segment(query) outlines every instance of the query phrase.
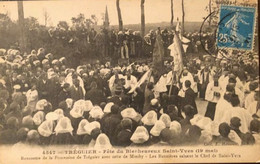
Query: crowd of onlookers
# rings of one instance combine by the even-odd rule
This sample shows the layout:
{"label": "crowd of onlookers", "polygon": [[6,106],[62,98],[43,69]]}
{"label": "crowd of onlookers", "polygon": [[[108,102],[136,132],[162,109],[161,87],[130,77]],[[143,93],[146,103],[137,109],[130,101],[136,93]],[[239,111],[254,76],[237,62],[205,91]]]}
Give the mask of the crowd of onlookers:
{"label": "crowd of onlookers", "polygon": [[[68,68],[66,57],[56,59],[54,54],[45,52],[45,48],[41,48],[37,51],[33,50],[27,55],[22,54],[17,50],[11,49],[7,51],[1,50],[3,54],[0,60],[0,144],[10,144],[16,146],[29,144],[34,145],[82,144],[89,147],[100,148],[109,148],[113,146],[125,147],[130,146],[195,145],[201,144],[214,145],[244,145],[260,143],[259,78],[259,68],[258,55],[237,53],[236,60],[218,59],[207,55],[202,59],[195,58],[186,63],[181,75],[177,76],[172,72],[172,64],[169,60],[164,62],[165,71],[157,80],[153,72],[152,64],[135,62],[129,65],[113,65],[109,62],[102,63],[98,61],[84,65],[80,65],[76,68]],[[197,103],[204,100],[208,102],[206,109],[200,109]]]}
{"label": "crowd of onlookers", "polygon": [[[52,39],[58,40],[65,41],[77,47],[82,44],[90,50],[85,54],[81,54],[81,56],[85,56],[97,58],[102,61],[105,58],[112,58],[112,62],[120,59],[139,58],[143,58],[152,57],[153,52],[156,40],[156,35],[161,34],[162,39],[162,43],[164,50],[163,56],[167,57],[170,56],[170,52],[168,48],[173,42],[175,31],[170,28],[161,29],[159,26],[157,30],[151,30],[144,36],[141,35],[140,31],[135,31],[131,29],[126,28],[120,31],[117,29],[109,29],[103,28],[99,31],[96,31],[93,27],[89,30],[81,30],[65,29],[61,27],[56,27],[58,28],[48,30],[50,35]],[[213,53],[214,49],[213,33],[209,32],[198,33],[197,31],[192,33],[185,33],[184,36],[188,39],[185,43],[188,47],[186,52],[192,54],[205,53],[205,50]],[[80,47],[77,53],[81,53]]]}

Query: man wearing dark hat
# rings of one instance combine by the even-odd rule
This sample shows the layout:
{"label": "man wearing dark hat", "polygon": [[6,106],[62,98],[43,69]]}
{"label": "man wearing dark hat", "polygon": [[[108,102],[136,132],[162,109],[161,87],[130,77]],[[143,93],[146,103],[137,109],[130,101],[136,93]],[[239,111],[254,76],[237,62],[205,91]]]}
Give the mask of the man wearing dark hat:
{"label": "man wearing dark hat", "polygon": [[40,76],[38,81],[37,82],[37,90],[39,95],[39,99],[47,99],[49,95],[48,90],[47,91],[48,86],[47,79],[48,81],[47,76],[47,75],[44,71]]}
{"label": "man wearing dark hat", "polygon": [[115,95],[111,97],[111,98],[107,101],[112,102],[117,105],[120,106],[124,105],[123,104],[121,100],[121,96],[123,88],[119,86],[117,88],[116,86]]}
{"label": "man wearing dark hat", "polygon": [[132,120],[128,118],[125,118],[121,121],[120,126],[122,128],[119,132],[117,136],[117,145],[120,146],[124,147],[128,146],[132,143],[130,139],[133,133],[132,130]]}
{"label": "man wearing dark hat", "polygon": [[188,89],[185,91],[185,96],[182,103],[183,105],[182,104],[183,108],[185,105],[191,105],[195,110],[195,114],[197,114],[198,113],[196,104],[195,100],[196,96],[195,92],[191,89],[191,82],[188,80],[186,80],[184,85],[186,85],[184,86]]}
{"label": "man wearing dark hat", "polygon": [[91,101],[93,105],[99,105],[100,103],[105,101],[106,99],[103,92],[101,92],[103,91],[97,88],[97,84],[94,80],[90,85],[90,87],[91,89],[86,93],[85,98],[86,100],[90,100]]}
{"label": "man wearing dark hat", "polygon": [[70,84],[69,83],[65,83],[64,85],[63,83],[62,90],[59,92],[58,97],[58,102],[60,103],[62,101],[66,100],[67,98],[71,98],[71,94],[69,88],[70,88]]}
{"label": "man wearing dark hat", "polygon": [[121,116],[119,114],[119,106],[117,105],[113,105],[111,108],[111,114],[110,112],[103,122],[103,128],[102,128],[104,132],[109,138],[112,145],[115,145],[117,140],[116,138],[117,136],[116,130],[118,129],[116,127],[120,124],[121,120]]}
{"label": "man wearing dark hat", "polygon": [[54,109],[58,107],[58,97],[57,92],[58,94],[61,90],[62,89],[60,84],[59,81],[58,75],[54,74],[56,75],[50,78],[52,79],[48,79],[47,84],[47,90],[49,94],[49,97],[48,95],[47,99],[52,105]]}

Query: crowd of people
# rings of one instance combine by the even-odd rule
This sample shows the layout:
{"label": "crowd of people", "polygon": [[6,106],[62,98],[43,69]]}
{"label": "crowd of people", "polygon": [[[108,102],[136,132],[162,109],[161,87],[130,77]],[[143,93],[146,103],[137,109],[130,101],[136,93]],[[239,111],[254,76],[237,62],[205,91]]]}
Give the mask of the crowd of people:
{"label": "crowd of people", "polygon": [[[77,30],[72,28],[66,29],[58,26],[57,28],[49,30],[49,34],[53,40],[60,40],[64,42],[72,44],[76,47],[78,47],[78,52],[82,57],[86,57],[97,58],[101,60],[105,58],[111,58],[113,64],[113,62],[117,63],[118,60],[123,59],[130,59],[145,58],[152,57],[153,51],[155,45],[156,37],[157,33],[160,33],[162,37],[162,42],[164,50],[163,56],[167,57],[170,56],[170,52],[168,48],[173,42],[173,40],[175,33],[171,28],[167,28],[161,29],[159,26],[157,30],[150,30],[145,36],[141,36],[140,31],[135,31],[131,29],[126,28],[120,31],[112,28],[110,29],[103,28],[97,31],[93,28],[89,30],[85,29],[79,29]],[[214,42],[211,38],[213,38],[213,33],[209,32],[195,32],[191,33],[185,33],[184,36],[191,41],[186,43],[187,47],[187,53],[196,54],[205,51],[202,49],[206,49],[208,51],[213,51],[214,46],[212,46]],[[84,52],[81,47],[80,49],[81,44],[89,48],[89,51]]]}
{"label": "crowd of people", "polygon": [[[45,52],[45,48],[41,48],[37,51],[33,49],[29,55],[22,54],[17,50],[2,50],[3,54],[0,64],[0,143],[16,146],[23,145],[58,145],[81,144],[87,147],[102,148],[138,146],[197,145],[244,145],[260,143],[259,76],[259,63],[257,54],[246,54],[236,53],[236,58],[231,61],[225,58],[219,59],[207,55],[202,59],[196,58],[189,60],[179,77],[172,72],[172,64],[169,60],[164,62],[165,73],[157,80],[154,76],[152,64],[135,62],[129,65],[113,65],[109,62],[102,63],[98,61],[91,64],[79,65],[76,69],[67,67],[65,56],[56,60],[55,55]],[[201,101],[208,101],[206,109],[201,109],[196,105]]]}

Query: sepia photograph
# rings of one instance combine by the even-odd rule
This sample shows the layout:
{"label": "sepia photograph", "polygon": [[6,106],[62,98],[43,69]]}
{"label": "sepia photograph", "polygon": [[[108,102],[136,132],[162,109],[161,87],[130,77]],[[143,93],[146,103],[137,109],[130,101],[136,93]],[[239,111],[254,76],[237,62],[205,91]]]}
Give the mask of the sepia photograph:
{"label": "sepia photograph", "polygon": [[260,107],[259,74],[259,29],[258,0],[55,0],[39,0],[29,1],[20,1],[0,1],[0,164],[31,163],[126,163],[195,163],[260,162]]}

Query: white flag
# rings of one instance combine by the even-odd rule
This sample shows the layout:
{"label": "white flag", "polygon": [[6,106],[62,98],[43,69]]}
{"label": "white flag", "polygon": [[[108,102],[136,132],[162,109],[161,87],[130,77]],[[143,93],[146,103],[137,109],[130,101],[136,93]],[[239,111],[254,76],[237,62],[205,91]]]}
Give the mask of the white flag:
{"label": "white flag", "polygon": [[127,93],[133,93],[138,86],[139,88],[141,84],[142,85],[147,79],[148,81],[147,77],[148,78],[151,72],[150,68],[141,78],[134,87],[130,88],[132,89]]}

